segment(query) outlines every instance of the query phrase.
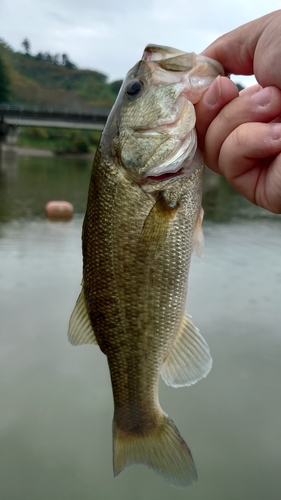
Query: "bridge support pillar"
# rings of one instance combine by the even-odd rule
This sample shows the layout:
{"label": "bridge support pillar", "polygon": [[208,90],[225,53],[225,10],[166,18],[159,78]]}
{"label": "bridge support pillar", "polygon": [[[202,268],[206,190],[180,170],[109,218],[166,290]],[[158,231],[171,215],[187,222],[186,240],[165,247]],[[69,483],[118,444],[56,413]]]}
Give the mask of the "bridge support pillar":
{"label": "bridge support pillar", "polygon": [[3,119],[3,117],[0,117],[0,144],[16,145],[17,143],[18,127],[15,125],[7,124]]}

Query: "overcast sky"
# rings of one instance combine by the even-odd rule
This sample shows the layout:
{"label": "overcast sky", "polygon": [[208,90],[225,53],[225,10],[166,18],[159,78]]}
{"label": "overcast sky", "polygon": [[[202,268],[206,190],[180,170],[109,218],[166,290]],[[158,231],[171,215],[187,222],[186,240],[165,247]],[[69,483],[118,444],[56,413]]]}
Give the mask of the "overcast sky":
{"label": "overcast sky", "polygon": [[[110,81],[123,78],[127,72],[141,57],[144,47],[149,43],[172,46],[190,52],[200,52],[220,35],[256,18],[278,9],[281,5],[281,1],[269,0],[97,0],[0,0],[0,37],[10,44],[15,51],[22,50],[21,43],[26,36],[31,44],[31,54],[40,52],[67,53],[69,57],[79,68],[97,70],[107,75]],[[253,81],[236,77],[234,81],[239,81],[244,85]]]}

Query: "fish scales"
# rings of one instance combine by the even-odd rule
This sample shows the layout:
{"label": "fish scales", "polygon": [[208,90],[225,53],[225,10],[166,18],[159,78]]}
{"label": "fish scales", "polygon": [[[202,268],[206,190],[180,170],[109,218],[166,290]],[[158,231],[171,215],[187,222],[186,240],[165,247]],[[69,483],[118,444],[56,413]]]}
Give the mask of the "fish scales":
{"label": "fish scales", "polygon": [[[158,397],[159,374],[171,386],[190,385],[206,375],[211,368],[211,359],[207,345],[185,312],[188,275],[192,250],[201,238],[201,207],[203,163],[200,153],[196,152],[195,116],[191,98],[195,103],[216,75],[224,72],[216,62],[168,48],[148,46],[140,63],[129,72],[104,130],[94,162],[82,235],[83,263],[83,287],[70,321],[69,337],[72,344],[97,343],[107,357],[112,385],[114,404],[113,434],[114,470],[116,476],[125,467],[134,463],[144,463],[173,485],[185,487],[196,482],[197,474],[191,453],[174,424],[162,410]],[[198,89],[190,83],[195,72]],[[204,82],[198,85],[198,74]]]}

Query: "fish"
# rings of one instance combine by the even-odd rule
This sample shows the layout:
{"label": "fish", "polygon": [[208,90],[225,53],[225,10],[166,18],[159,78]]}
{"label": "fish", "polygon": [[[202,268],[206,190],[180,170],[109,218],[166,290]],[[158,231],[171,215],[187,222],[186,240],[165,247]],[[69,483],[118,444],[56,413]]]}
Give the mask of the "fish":
{"label": "fish", "polygon": [[217,62],[206,57],[168,47],[150,44],[145,49],[141,59],[127,74],[104,128],[94,160],[82,233],[83,273],[82,288],[70,319],[68,337],[73,345],[96,344],[107,357],[112,386],[114,405],[113,430],[113,467],[115,477],[127,466],[138,463],[147,465],[174,487],[187,487],[197,482],[197,472],[190,450],[173,422],[160,406],[158,392],[160,374],[168,385],[175,387],[192,385],[209,373],[212,363],[209,347],[185,311],[189,268],[192,250],[200,254],[203,239],[202,226],[203,211],[201,205],[204,163],[197,146],[195,104],[217,76],[225,74],[223,67]]}

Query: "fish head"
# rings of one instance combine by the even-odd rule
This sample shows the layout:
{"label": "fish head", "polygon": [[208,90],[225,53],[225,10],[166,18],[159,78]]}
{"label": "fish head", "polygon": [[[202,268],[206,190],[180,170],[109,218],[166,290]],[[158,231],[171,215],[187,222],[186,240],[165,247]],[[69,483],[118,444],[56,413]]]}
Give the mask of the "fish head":
{"label": "fish head", "polygon": [[192,161],[197,148],[197,141],[195,127],[196,118],[194,104],[199,101],[203,93],[217,76],[225,74],[223,67],[216,61],[194,53],[187,53],[176,49],[154,45],[148,45],[145,49],[141,59],[128,73],[123,83],[109,119],[109,131],[111,129],[113,153],[120,165],[131,179],[143,186],[156,182],[168,180],[192,173]]}

